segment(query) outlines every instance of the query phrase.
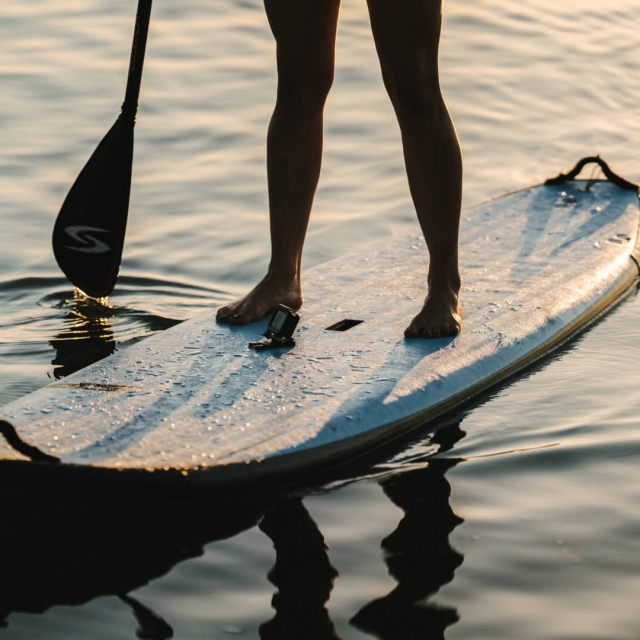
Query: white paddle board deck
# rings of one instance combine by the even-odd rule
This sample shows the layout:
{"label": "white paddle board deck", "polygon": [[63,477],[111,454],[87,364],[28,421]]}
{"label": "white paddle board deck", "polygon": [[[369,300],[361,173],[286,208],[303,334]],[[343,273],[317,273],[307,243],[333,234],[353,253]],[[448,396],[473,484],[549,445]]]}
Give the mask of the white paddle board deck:
{"label": "white paddle board deck", "polygon": [[[0,414],[13,425],[21,440],[62,462],[34,462],[0,439],[0,475],[42,473],[91,482],[156,482],[171,477],[190,486],[224,484],[294,473],[342,460],[424,423],[519,370],[577,332],[622,297],[638,278],[638,194],[599,180],[584,192],[585,181],[570,181],[565,184],[534,187],[490,201],[463,214],[461,237],[463,333],[455,338],[405,340],[402,333],[424,299],[428,256],[420,235],[390,241],[311,269],[304,274],[305,300],[294,348],[257,352],[247,347],[265,331],[267,320],[243,327],[215,324],[215,309],[141,342],[2,408]],[[343,332],[325,329],[346,318],[363,322]]]}

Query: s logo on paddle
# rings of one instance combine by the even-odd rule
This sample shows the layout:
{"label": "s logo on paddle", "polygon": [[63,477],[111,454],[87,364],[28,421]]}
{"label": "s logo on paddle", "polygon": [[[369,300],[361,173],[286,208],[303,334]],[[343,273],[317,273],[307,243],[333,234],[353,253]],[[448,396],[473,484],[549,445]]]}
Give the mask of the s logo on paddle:
{"label": "s logo on paddle", "polygon": [[110,234],[110,231],[95,227],[83,225],[71,225],[65,228],[65,232],[78,244],[74,245],[66,245],[66,248],[83,253],[96,254],[108,253],[113,249],[105,242],[91,234]]}

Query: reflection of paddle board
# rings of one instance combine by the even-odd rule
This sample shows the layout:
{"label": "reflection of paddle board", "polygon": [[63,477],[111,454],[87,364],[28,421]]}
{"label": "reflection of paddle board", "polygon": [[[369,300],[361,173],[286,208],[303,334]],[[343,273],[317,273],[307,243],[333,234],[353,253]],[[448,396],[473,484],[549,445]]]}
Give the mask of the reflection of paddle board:
{"label": "reflection of paddle board", "polygon": [[[266,321],[239,328],[216,324],[214,310],[146,340],[2,408],[2,416],[13,424],[22,440],[65,463],[33,462],[5,443],[0,443],[0,475],[7,477],[38,475],[96,482],[176,481],[191,485],[207,485],[286,474],[337,461],[393,437],[440,414],[523,367],[581,329],[620,298],[638,278],[638,192],[603,182],[568,181],[564,184],[544,185],[510,194],[474,208],[463,216],[461,251],[464,286],[461,297],[465,318],[464,333],[453,339],[405,340],[401,333],[423,301],[428,258],[419,235],[389,242],[309,270],[303,279],[307,296],[293,349],[256,352],[247,346],[265,330]],[[343,331],[327,331],[327,327],[346,319],[363,321]]]}

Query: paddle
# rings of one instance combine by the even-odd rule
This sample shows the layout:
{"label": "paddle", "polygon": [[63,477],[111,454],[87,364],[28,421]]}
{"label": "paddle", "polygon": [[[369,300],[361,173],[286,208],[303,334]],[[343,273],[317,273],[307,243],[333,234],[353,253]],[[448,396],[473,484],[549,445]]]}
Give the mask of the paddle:
{"label": "paddle", "polygon": [[91,297],[100,298],[109,295],[117,279],[123,248],[128,211],[133,157],[133,132],[135,124],[152,0],[138,0],[138,6],[125,97],[119,117],[100,143],[82,170],[66,197],[54,226],[52,241],[54,254],[61,269],[73,284]]}

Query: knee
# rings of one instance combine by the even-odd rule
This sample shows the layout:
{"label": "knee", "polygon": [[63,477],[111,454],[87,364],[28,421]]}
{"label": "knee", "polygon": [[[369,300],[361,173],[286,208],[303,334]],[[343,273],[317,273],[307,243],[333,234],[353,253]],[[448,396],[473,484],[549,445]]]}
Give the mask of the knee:
{"label": "knee", "polygon": [[285,108],[306,109],[322,109],[332,85],[334,76],[334,69],[332,61],[316,63],[310,62],[297,64],[284,67],[279,65],[278,70],[278,84],[277,99],[280,106]]}
{"label": "knee", "polygon": [[430,115],[435,115],[445,108],[438,80],[437,70],[431,70],[420,64],[399,64],[397,65],[383,65],[382,72],[385,85],[399,118],[403,119],[418,117],[423,118]]}

